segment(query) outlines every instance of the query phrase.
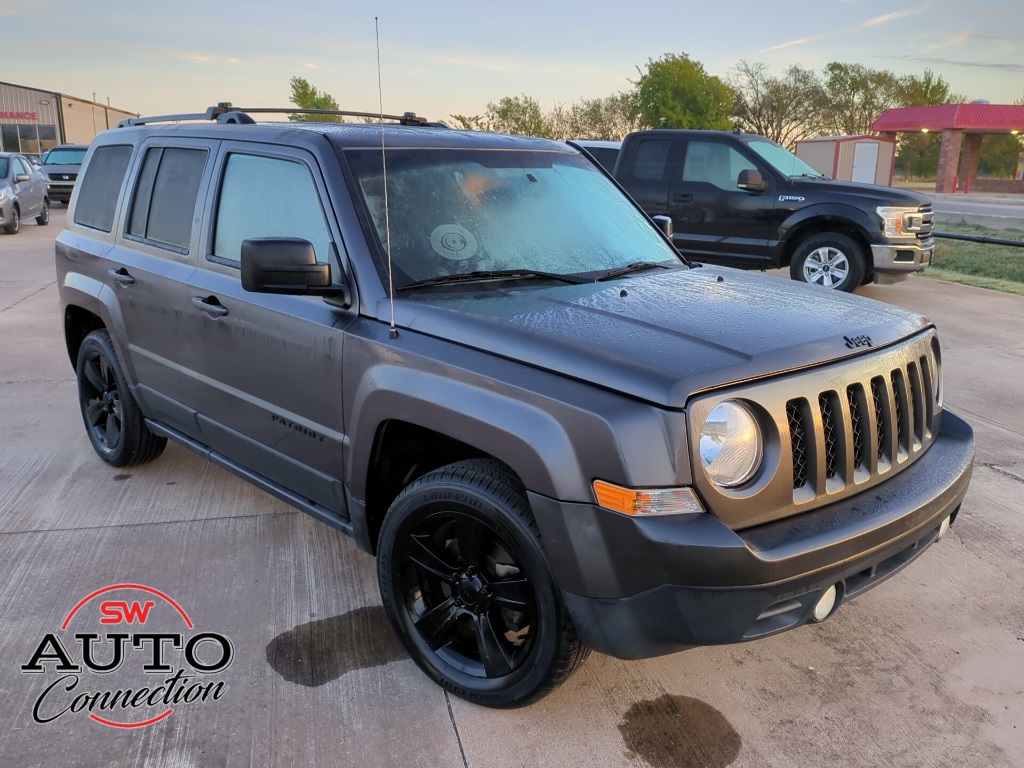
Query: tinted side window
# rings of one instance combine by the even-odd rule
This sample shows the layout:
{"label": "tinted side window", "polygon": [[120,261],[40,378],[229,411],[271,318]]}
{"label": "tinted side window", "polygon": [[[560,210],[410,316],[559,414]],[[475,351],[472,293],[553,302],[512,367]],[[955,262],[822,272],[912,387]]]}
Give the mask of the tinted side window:
{"label": "tinted side window", "polygon": [[289,160],[236,153],[231,153],[227,159],[218,207],[213,252],[215,256],[235,262],[240,262],[241,243],[244,239],[263,237],[300,237],[312,243],[318,260],[326,263],[330,249],[331,237],[314,179],[306,165]]}
{"label": "tinted side window", "polygon": [[724,190],[735,191],[739,172],[746,169],[756,170],[756,166],[731,147],[715,142],[689,141],[687,148],[682,177],[683,181],[703,182],[711,184]]}
{"label": "tinted side window", "polygon": [[128,233],[187,250],[191,239],[192,224],[199,190],[208,154],[207,150],[187,148],[160,147],[147,150],[139,177],[132,208]]}
{"label": "tinted side window", "polygon": [[112,229],[116,206],[132,153],[132,147],[128,145],[113,145],[96,148],[83,179],[78,182],[81,187],[75,214],[75,222],[81,225],[108,232]]}
{"label": "tinted side window", "polygon": [[669,152],[670,144],[669,140],[643,140],[638,144],[633,164],[633,178],[648,180],[659,180],[663,178]]}

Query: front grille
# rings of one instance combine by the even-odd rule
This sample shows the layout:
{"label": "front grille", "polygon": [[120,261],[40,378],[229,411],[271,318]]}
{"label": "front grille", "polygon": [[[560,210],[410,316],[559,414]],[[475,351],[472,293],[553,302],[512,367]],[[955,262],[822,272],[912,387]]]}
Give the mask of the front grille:
{"label": "front grille", "polygon": [[873,376],[866,382],[855,381],[840,389],[825,389],[813,397],[797,397],[787,401],[786,408],[792,463],[792,476],[795,502],[803,503],[889,471],[894,463],[900,464],[923,449],[933,433],[935,413],[932,384],[936,376],[929,357],[914,355],[883,374]]}
{"label": "front grille", "polygon": [[[689,430],[698,435],[714,407],[726,400],[745,401],[763,424],[763,463],[753,477],[740,488],[721,488],[699,469],[692,478],[711,512],[730,527],[740,530],[837,503],[885,482],[918,460],[934,441],[940,425],[941,382],[938,339],[933,328],[890,346],[868,350],[834,362],[701,394],[688,405]],[[703,466],[696,440],[692,445],[692,467]]]}
{"label": "front grille", "polygon": [[928,240],[932,238],[933,227],[934,223],[934,213],[931,204],[920,205],[918,210],[922,215],[921,229],[916,233],[918,240]]}
{"label": "front grille", "polygon": [[69,172],[53,172],[49,174],[49,179],[52,181],[64,181],[71,182],[77,180],[77,173]]}

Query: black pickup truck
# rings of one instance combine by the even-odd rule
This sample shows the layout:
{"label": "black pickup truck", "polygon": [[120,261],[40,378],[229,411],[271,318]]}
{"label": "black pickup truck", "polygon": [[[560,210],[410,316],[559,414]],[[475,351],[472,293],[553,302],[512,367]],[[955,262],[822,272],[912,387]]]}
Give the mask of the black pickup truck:
{"label": "black pickup truck", "polygon": [[931,199],[916,192],[829,179],[777,143],[760,135],[699,130],[650,130],[631,133],[623,141],[613,176],[649,215],[671,217],[674,243],[682,253],[697,260],[745,268],[777,268],[789,265],[792,278],[847,292],[867,282],[889,283],[904,279],[911,272],[921,270],[931,262],[933,251]]}

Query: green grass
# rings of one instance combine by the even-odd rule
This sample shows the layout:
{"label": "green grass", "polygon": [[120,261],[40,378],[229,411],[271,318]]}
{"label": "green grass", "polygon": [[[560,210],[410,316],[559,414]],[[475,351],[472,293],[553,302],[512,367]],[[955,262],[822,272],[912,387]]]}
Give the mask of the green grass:
{"label": "green grass", "polygon": [[[927,277],[1017,294],[1024,294],[1024,247],[1005,246],[947,239],[937,237],[933,265],[920,273]],[[1008,240],[1019,240],[1024,242],[1024,230],[993,230],[970,224],[936,223],[935,231],[993,237]]]}

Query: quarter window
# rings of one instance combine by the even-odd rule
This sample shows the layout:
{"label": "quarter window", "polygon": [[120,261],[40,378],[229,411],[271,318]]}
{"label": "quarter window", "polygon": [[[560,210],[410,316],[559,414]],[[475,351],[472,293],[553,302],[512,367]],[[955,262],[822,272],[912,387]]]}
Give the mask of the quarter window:
{"label": "quarter window", "polygon": [[128,233],[182,249],[186,252],[189,248],[198,193],[208,155],[205,149],[158,147],[147,150],[139,177],[132,208]]}
{"label": "quarter window", "polygon": [[96,149],[83,178],[78,182],[81,186],[75,214],[75,223],[109,233],[112,229],[116,206],[132,153],[132,147],[128,145],[114,145],[100,147]]}
{"label": "quarter window", "polygon": [[646,180],[662,180],[669,152],[670,142],[666,140],[645,140],[638,143],[633,165],[633,174],[634,178]]}
{"label": "quarter window", "polygon": [[331,245],[331,237],[315,182],[308,167],[295,161],[232,152],[227,159],[218,206],[213,255],[236,263],[240,261],[241,244],[244,239],[267,237],[295,237],[304,239],[312,243],[318,261],[327,263]]}

